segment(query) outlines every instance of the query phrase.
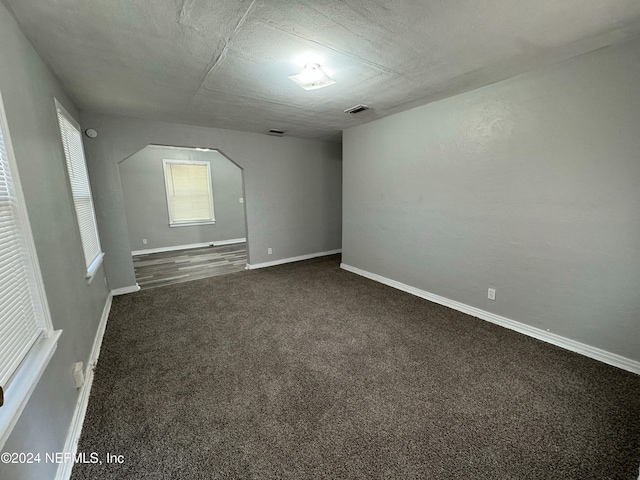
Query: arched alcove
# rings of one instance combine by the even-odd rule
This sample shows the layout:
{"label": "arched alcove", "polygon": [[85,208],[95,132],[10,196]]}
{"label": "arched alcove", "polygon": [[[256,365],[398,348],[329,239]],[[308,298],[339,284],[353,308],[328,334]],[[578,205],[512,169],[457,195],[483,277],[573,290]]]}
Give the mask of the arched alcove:
{"label": "arched alcove", "polygon": [[[216,149],[172,146],[150,144],[118,163],[128,231],[136,273],[136,281],[143,288],[201,278],[244,269],[247,262],[247,227],[244,195],[243,168]],[[198,210],[196,217],[184,216],[185,208]]]}

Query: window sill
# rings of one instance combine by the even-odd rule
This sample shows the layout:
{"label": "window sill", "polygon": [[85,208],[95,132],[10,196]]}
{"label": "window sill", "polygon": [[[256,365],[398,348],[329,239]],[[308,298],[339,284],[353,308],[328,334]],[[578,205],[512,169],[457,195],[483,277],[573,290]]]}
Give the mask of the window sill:
{"label": "window sill", "polygon": [[176,223],[170,223],[169,226],[173,228],[174,227],[196,226],[205,225],[212,225],[216,223],[214,219],[213,221],[192,222]]}
{"label": "window sill", "polygon": [[29,399],[54,353],[62,330],[56,330],[48,337],[44,337],[37,341],[23,362],[9,386],[4,392],[5,402],[0,409],[0,451],[1,451],[13,428],[17,422]]}
{"label": "window sill", "polygon": [[103,251],[96,258],[89,267],[89,268],[86,274],[87,284],[91,284],[91,283],[103,261],[105,255]]}

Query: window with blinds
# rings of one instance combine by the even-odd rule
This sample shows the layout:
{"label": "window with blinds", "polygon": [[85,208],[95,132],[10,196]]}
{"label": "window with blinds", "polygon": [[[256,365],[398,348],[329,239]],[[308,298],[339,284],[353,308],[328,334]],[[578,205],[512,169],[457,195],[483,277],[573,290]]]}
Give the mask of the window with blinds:
{"label": "window with blinds", "polygon": [[181,226],[199,224],[214,223],[214,209],[211,182],[210,166],[209,162],[195,161],[169,160],[164,159],[163,163],[168,207],[170,226]]}
{"label": "window with blinds", "polygon": [[66,162],[78,223],[87,271],[87,277],[92,278],[100,264],[103,256],[100,244],[85,158],[80,127],[56,100],[57,113]]}
{"label": "window with blinds", "polygon": [[38,339],[48,335],[50,328],[46,303],[41,285],[40,274],[26,210],[13,156],[1,99],[0,100],[0,290],[0,406],[4,401],[4,393],[12,381],[14,376]]}

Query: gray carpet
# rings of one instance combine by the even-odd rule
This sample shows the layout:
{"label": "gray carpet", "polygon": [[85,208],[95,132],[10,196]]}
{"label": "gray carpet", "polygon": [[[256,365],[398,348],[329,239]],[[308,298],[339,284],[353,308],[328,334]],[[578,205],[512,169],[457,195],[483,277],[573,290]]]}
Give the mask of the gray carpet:
{"label": "gray carpet", "polygon": [[72,479],[295,479],[318,478],[347,479],[637,479],[640,460],[640,377],[340,270],[337,256],[173,285],[114,298],[78,451],[123,454],[124,464],[75,465]]}

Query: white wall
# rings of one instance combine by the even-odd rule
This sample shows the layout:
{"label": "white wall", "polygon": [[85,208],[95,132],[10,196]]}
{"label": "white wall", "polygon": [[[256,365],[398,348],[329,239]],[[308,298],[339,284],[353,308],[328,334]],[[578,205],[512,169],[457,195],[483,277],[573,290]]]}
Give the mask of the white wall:
{"label": "white wall", "polygon": [[[72,364],[77,361],[87,362],[108,293],[102,267],[89,286],[85,279],[85,263],[73,203],[66,176],[65,162],[58,128],[54,98],[58,99],[71,114],[78,118],[77,111],[60,84],[36,53],[4,6],[0,3],[0,87],[4,100],[9,128],[25,198],[54,327],[63,330],[55,354],[2,451],[39,453],[62,451],[78,397],[72,374]],[[0,479],[18,480],[53,478],[57,465],[44,463],[25,465],[0,464]]]}
{"label": "white wall", "polygon": [[[82,113],[83,129],[92,128],[98,130],[98,138],[85,140],[85,147],[105,257],[106,270],[110,287],[114,289],[135,285],[135,281],[126,221],[122,189],[118,172],[118,163],[150,144],[216,149],[243,168],[244,179],[249,263],[255,264],[341,248],[341,211],[342,169],[340,144],[297,138],[278,138],[260,134],[143,120],[117,116]],[[273,255],[266,254],[269,247],[273,248]]]}
{"label": "white wall", "polygon": [[[640,360],[640,90],[640,41],[599,50],[535,72],[347,130],[344,134],[343,262],[354,267],[635,360]],[[487,287],[497,288],[497,301],[487,300]]]}

